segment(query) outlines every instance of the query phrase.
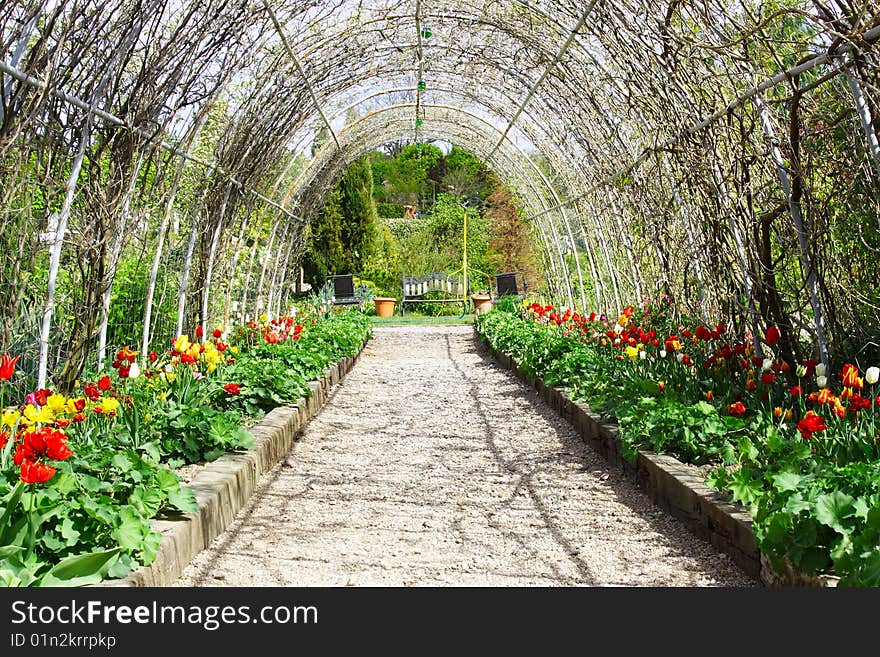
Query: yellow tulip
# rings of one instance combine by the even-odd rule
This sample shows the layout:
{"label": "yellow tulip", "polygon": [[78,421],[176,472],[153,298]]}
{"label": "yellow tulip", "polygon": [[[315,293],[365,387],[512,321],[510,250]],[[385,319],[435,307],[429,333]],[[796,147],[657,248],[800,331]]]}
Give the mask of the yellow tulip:
{"label": "yellow tulip", "polygon": [[46,401],[46,405],[55,413],[63,412],[65,409],[67,400],[66,400],[65,396],[59,393],[56,393],[49,396]]}
{"label": "yellow tulip", "polygon": [[24,410],[24,417],[22,420],[23,424],[29,425],[37,423],[46,423],[50,422],[54,419],[54,415],[51,409],[47,406],[42,407],[38,410],[33,404],[28,404]]}
{"label": "yellow tulip", "polygon": [[181,354],[186,353],[190,347],[190,343],[188,338],[186,335],[182,335],[175,339],[173,346],[175,351]]}
{"label": "yellow tulip", "polygon": [[0,424],[13,428],[21,415],[19,411],[15,409],[7,409],[2,411],[2,421]]}

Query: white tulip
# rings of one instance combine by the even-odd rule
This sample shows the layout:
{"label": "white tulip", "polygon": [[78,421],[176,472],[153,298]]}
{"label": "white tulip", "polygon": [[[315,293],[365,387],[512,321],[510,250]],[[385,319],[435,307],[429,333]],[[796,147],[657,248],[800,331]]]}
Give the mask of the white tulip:
{"label": "white tulip", "polygon": [[819,363],[821,364],[816,365],[815,370],[816,375],[820,377],[825,377],[827,372],[826,371],[826,365],[823,363]]}
{"label": "white tulip", "polygon": [[798,365],[796,369],[796,376],[799,378],[804,378],[806,375],[807,369],[805,365]]}
{"label": "white tulip", "polygon": [[137,362],[133,362],[129,369],[128,379],[133,379],[137,378],[140,374],[140,368]]}
{"label": "white tulip", "polygon": [[770,358],[764,358],[762,364],[762,370],[764,371],[768,371],[771,369],[773,362],[774,361]]}
{"label": "white tulip", "polygon": [[875,366],[873,367],[869,367],[866,371],[865,380],[869,385],[873,385],[880,380],[880,368]]}
{"label": "white tulip", "polygon": [[659,355],[661,358],[665,358],[667,355],[667,354],[666,350],[661,350],[659,351]]}
{"label": "white tulip", "polygon": [[647,357],[647,353],[643,350],[639,352],[639,357],[640,359],[645,360]]}
{"label": "white tulip", "polygon": [[679,363],[683,362],[684,354],[679,352],[679,353],[676,354],[676,358]]}
{"label": "white tulip", "polygon": [[827,377],[825,376],[818,376],[816,380],[818,388],[825,388],[827,385]]}

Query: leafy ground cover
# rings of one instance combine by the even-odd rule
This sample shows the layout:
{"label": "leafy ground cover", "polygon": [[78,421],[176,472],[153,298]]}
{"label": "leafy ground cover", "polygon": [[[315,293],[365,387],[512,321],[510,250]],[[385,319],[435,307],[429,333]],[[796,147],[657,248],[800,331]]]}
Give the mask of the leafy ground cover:
{"label": "leafy ground cover", "polygon": [[93,374],[68,391],[43,389],[32,392],[23,400],[3,398],[13,390],[17,359],[5,353],[0,364],[0,586],[45,586],[82,585],[124,575],[155,560],[161,536],[151,528],[150,519],[198,509],[193,492],[182,485],[174,469],[185,464],[213,460],[229,451],[250,448],[254,437],[245,427],[276,406],[292,402],[309,394],[308,381],[320,378],[328,366],[346,356],[354,356],[370,333],[370,320],[359,312],[319,313],[305,307],[297,316],[252,322],[228,331],[219,326],[208,335],[178,336],[164,353],[139,354],[125,347],[116,354],[112,371]]}
{"label": "leafy ground cover", "polygon": [[622,453],[632,461],[640,448],[669,454],[686,463],[712,466],[707,483],[747,507],[753,519],[758,546],[780,571],[785,560],[802,572],[838,575],[842,586],[880,586],[880,392],[878,368],[845,363],[834,370],[816,361],[788,362],[778,350],[779,334],[775,326],[767,326],[762,336],[731,336],[723,325],[708,326],[699,321],[675,322],[664,297],[624,309],[618,318],[561,310],[535,302],[517,306],[510,302],[476,319],[477,331],[497,350],[510,355],[525,371],[551,385],[566,387],[574,399],[588,402],[593,410],[617,419]]}

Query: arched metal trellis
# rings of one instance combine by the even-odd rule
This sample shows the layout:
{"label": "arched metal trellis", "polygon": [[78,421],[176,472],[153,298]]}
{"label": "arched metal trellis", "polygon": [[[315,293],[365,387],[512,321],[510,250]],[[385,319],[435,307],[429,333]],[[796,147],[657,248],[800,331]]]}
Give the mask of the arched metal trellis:
{"label": "arched metal trellis", "polygon": [[791,355],[829,360],[836,346],[869,338],[880,321],[880,224],[880,91],[876,45],[880,35],[880,11],[875,3],[785,1],[769,5],[752,0],[656,3],[639,0],[473,0],[210,0],[77,3],[70,0],[13,0],[0,6],[0,153],[3,253],[0,287],[0,350],[18,350],[39,384],[71,382],[88,362],[104,363],[107,350],[126,340],[146,349],[176,332],[261,309],[279,311],[300,253],[305,223],[347,164],[363,153],[391,141],[449,140],[482,156],[518,198],[547,268],[548,293],[562,303],[613,313],[656,289],[669,293],[680,310],[725,318],[756,335],[767,322],[778,324]]}

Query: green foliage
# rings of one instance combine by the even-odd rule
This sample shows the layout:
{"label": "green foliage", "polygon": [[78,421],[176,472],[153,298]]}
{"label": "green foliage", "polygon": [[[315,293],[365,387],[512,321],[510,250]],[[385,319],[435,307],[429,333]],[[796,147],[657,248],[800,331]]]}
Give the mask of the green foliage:
{"label": "green foliage", "polygon": [[377,202],[376,205],[377,217],[385,219],[399,219],[403,217],[405,210],[403,205],[395,203]]}
{"label": "green foliage", "polygon": [[192,492],[181,488],[178,476],[158,461],[153,450],[123,445],[110,450],[105,436],[100,442],[89,440],[88,434],[72,431],[70,441],[75,456],[61,464],[50,486],[26,488],[14,479],[13,470],[8,470],[0,485],[0,578],[8,586],[62,586],[93,584],[108,576],[121,577],[140,565],[149,565],[155,558],[161,536],[151,528],[149,520],[164,511],[196,511],[197,507]]}
{"label": "green foliage", "polygon": [[[159,356],[153,366],[135,379],[114,375],[83,385],[84,397],[54,395],[42,406],[37,422],[57,422],[66,435],[71,454],[53,464],[57,471],[40,484],[22,484],[11,454],[17,440],[6,440],[0,454],[0,586],[75,586],[99,583],[102,579],[120,577],[155,560],[161,537],[150,521],[160,515],[199,510],[193,491],[183,486],[173,468],[188,462],[211,460],[230,450],[250,448],[254,436],[244,428],[243,410],[256,416],[279,404],[293,403],[309,392],[307,382],[321,377],[329,364],[356,353],[370,333],[370,320],[359,311],[343,311],[318,318],[307,308],[300,313],[308,328],[291,331],[289,340],[269,343],[270,332],[282,331],[279,324],[251,325],[233,332],[242,345],[230,347],[217,340],[200,345],[181,342],[168,364]],[[241,394],[228,386],[232,377],[241,378]],[[21,424],[16,419],[9,427],[16,436]],[[238,362],[226,357],[240,351]],[[0,395],[6,392],[4,382],[0,382]]]}
{"label": "green foliage", "polygon": [[361,157],[347,168],[339,185],[341,195],[340,206],[343,220],[339,230],[343,247],[344,261],[337,273],[359,272],[374,253],[376,238],[376,211],[372,196],[373,179],[369,162],[366,157]]}
{"label": "green foliage", "polygon": [[[597,339],[582,339],[572,324],[526,320],[518,309],[510,305],[476,317],[477,330],[494,348],[514,358],[519,368],[551,385],[565,387],[574,399],[588,400],[591,409],[617,419],[620,453],[634,461],[640,448],[672,455],[686,463],[715,465],[706,482],[746,507],[752,517],[757,545],[781,573],[786,562],[804,573],[835,573],[845,586],[879,586],[880,578],[880,462],[873,453],[859,459],[848,453],[842,457],[835,446],[843,440],[858,441],[829,419],[830,429],[805,440],[794,423],[781,420],[770,408],[778,402],[768,390],[767,411],[762,412],[755,399],[750,399],[748,415],[735,415],[721,411],[718,405],[701,399],[708,386],[719,398],[730,399],[722,382],[732,376],[723,370],[715,380],[705,382],[695,368],[678,366],[672,357],[654,362],[626,356],[622,348],[600,349]],[[650,302],[631,316],[636,326],[653,325],[664,335],[680,332],[682,319],[675,317],[665,299]],[[877,428],[869,418],[864,428],[873,437]],[[658,375],[666,381],[664,387],[657,384]]]}
{"label": "green foliage", "polygon": [[312,285],[320,286],[330,274],[361,273],[375,253],[377,241],[376,212],[372,196],[373,185],[370,164],[365,156],[354,162],[346,169],[340,182],[327,193],[323,207],[312,219],[310,225],[310,236],[303,261],[304,270]]}
{"label": "green foliage", "polygon": [[328,192],[321,209],[312,219],[309,225],[309,238],[303,258],[303,265],[306,276],[313,286],[320,286],[329,275],[340,273],[349,273],[346,269],[344,246],[342,239],[342,224],[344,220],[342,213],[341,202],[342,193],[337,185]]}
{"label": "green foliage", "polygon": [[370,319],[362,313],[352,310],[344,310],[327,316],[317,323],[307,327],[299,340],[273,344],[258,342],[240,353],[235,363],[224,370],[224,377],[241,385],[241,394],[227,399],[227,403],[253,416],[258,416],[279,405],[289,404],[310,393],[308,382],[320,378],[328,366],[344,357],[353,357],[370,334]]}

